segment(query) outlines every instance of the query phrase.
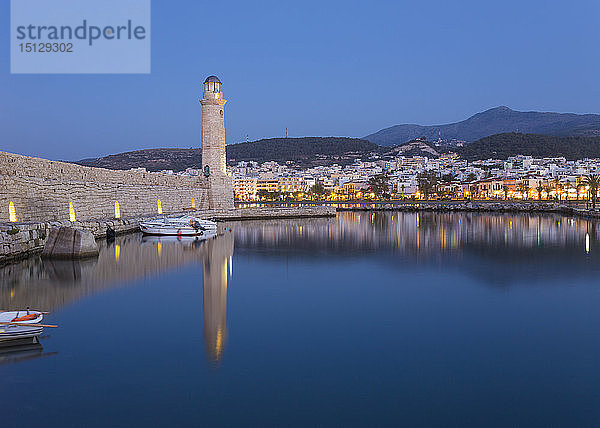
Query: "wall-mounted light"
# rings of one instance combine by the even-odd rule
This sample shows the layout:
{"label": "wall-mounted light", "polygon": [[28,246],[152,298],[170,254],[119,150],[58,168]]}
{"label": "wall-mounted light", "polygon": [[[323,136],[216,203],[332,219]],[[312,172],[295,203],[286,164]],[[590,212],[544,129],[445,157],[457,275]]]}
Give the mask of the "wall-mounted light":
{"label": "wall-mounted light", "polygon": [[16,212],[15,207],[13,202],[11,201],[9,204],[9,221],[12,222],[16,222],[17,220]]}
{"label": "wall-mounted light", "polygon": [[69,202],[69,218],[71,222],[75,222],[76,220],[75,211],[72,202]]}
{"label": "wall-mounted light", "polygon": [[158,199],[157,202],[157,206],[158,214],[163,214],[162,204],[160,199]]}
{"label": "wall-mounted light", "polygon": [[191,200],[191,204],[193,209],[197,208],[196,207],[195,204],[195,200],[192,196]]}
{"label": "wall-mounted light", "polygon": [[120,219],[121,217],[120,206],[118,201],[115,201],[114,206],[114,216],[116,219]]}

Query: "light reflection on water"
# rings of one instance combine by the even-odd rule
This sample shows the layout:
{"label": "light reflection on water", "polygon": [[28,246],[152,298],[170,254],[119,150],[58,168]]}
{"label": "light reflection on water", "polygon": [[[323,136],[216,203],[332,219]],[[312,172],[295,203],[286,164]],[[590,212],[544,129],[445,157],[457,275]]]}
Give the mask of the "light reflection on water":
{"label": "light reflection on water", "polygon": [[[464,421],[470,411],[476,424],[503,425],[526,421],[588,423],[600,415],[581,412],[570,383],[575,377],[590,394],[579,396],[583,407],[599,395],[592,388],[600,373],[589,368],[588,361],[600,358],[600,348],[595,344],[600,333],[600,317],[589,311],[597,299],[593,287],[599,271],[600,230],[595,222],[562,216],[459,213],[424,213],[344,212],[333,218],[236,222],[221,225],[218,237],[206,240],[122,236],[111,242],[100,241],[100,257],[78,261],[48,261],[36,257],[0,268],[0,308],[11,309],[29,306],[53,312],[48,318],[62,327],[41,342],[44,347],[26,348],[22,353],[0,354],[0,366],[0,384],[13,392],[6,403],[16,407],[25,398],[46,411],[46,422],[55,427],[70,421],[67,402],[75,401],[87,411],[79,416],[82,424],[94,422],[101,412],[92,401],[78,392],[51,394],[59,386],[84,387],[104,393],[100,407],[113,408],[122,424],[136,422],[142,409],[148,421],[181,425],[192,420],[209,425],[254,424],[332,424],[399,423],[440,425],[449,420]],[[544,382],[564,394],[565,417],[558,407],[543,416],[537,410],[544,395]],[[8,421],[37,422],[42,419],[26,410],[10,415]],[[566,349],[583,349],[584,360],[560,354]],[[28,397],[27,387],[37,386],[45,400]],[[513,417],[494,406],[496,402],[511,403]],[[128,384],[142,390],[135,401],[126,392]],[[552,371],[539,364],[540,353],[552,363]],[[497,291],[513,290],[499,299]],[[514,382],[514,390],[502,382]]]}

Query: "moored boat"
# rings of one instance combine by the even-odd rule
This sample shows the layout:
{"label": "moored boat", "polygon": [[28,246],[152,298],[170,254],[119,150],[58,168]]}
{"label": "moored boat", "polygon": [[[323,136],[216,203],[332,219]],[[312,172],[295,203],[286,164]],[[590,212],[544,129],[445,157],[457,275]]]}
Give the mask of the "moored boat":
{"label": "moored boat", "polygon": [[201,236],[212,233],[216,233],[217,229],[217,225],[215,222],[190,216],[181,216],[177,217],[161,217],[139,223],[142,233],[149,235],[191,236]]}
{"label": "moored boat", "polygon": [[20,343],[24,340],[29,339],[37,340],[37,337],[42,333],[43,328],[40,324],[43,319],[43,313],[38,311],[26,310],[8,311],[0,312],[0,345],[4,345],[12,343],[16,341]]}

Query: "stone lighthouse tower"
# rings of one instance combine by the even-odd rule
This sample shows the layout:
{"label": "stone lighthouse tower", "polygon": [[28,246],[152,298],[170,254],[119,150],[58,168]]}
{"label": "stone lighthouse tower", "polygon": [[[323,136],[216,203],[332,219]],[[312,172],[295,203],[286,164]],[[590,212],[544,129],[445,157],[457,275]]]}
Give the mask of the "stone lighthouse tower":
{"label": "stone lighthouse tower", "polygon": [[215,76],[209,76],[204,83],[203,97],[200,101],[202,108],[202,165],[203,173],[208,182],[208,204],[211,209],[233,208],[233,192],[231,180],[226,173],[226,159],[224,113],[224,106],[226,102],[221,91],[221,81]]}

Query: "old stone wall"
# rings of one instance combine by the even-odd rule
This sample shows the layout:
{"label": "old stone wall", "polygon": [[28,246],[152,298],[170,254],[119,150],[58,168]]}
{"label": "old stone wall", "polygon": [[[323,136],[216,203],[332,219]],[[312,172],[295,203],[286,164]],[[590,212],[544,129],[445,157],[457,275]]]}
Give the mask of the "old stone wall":
{"label": "old stone wall", "polygon": [[[164,213],[179,212],[192,206],[192,197],[196,208],[201,209],[233,208],[233,200],[228,198],[228,193],[223,193],[221,189],[211,189],[216,183],[212,183],[204,177],[186,177],[138,171],[119,171],[87,167],[67,163],[0,152],[0,222],[9,221],[9,204],[13,202],[18,222],[37,222],[69,220],[69,204],[72,204],[77,220],[107,219],[115,217],[115,201],[119,204],[121,217],[147,216],[158,213],[158,203],[159,199]],[[214,200],[208,200],[213,195]]]}

